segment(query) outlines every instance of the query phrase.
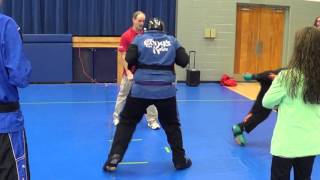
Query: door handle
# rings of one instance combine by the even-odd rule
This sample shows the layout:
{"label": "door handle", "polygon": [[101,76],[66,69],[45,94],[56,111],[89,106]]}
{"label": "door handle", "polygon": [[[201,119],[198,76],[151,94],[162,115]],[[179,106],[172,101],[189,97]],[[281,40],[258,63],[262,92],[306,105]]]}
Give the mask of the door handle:
{"label": "door handle", "polygon": [[257,41],[255,51],[256,51],[256,55],[259,56],[263,55],[262,54],[263,49],[263,45],[262,41],[258,40],[260,41]]}

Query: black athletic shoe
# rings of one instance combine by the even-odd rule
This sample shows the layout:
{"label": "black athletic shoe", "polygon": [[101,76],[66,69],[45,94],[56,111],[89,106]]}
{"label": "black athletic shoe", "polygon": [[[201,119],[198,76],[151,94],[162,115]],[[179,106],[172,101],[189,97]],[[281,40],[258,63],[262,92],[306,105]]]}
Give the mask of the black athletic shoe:
{"label": "black athletic shoe", "polygon": [[115,154],[111,156],[105,163],[103,167],[103,170],[106,172],[112,172],[116,170],[119,163],[120,163],[121,159],[121,158],[120,154]]}
{"label": "black athletic shoe", "polygon": [[191,167],[192,163],[191,159],[187,158],[184,158],[186,159],[182,162],[176,163],[174,163],[174,165],[177,171],[178,170],[183,170],[188,168]]}

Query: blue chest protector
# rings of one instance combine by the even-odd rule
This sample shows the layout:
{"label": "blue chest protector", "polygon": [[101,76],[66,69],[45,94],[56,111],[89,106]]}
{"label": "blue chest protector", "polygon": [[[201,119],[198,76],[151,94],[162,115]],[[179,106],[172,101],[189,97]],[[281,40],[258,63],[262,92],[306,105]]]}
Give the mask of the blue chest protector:
{"label": "blue chest protector", "polygon": [[23,129],[24,123],[23,117],[19,107],[19,97],[17,87],[25,87],[28,85],[28,81],[31,71],[31,65],[29,61],[25,58],[22,48],[22,41],[21,36],[19,32],[20,29],[13,19],[4,15],[0,14],[0,133],[6,133],[18,131]]}
{"label": "blue chest protector", "polygon": [[176,96],[176,88],[174,84],[175,80],[174,66],[176,54],[176,50],[181,46],[176,39],[172,36],[167,35],[161,32],[155,31],[148,31],[141,35],[137,36],[132,43],[138,47],[138,61],[137,70],[134,75],[134,82],[131,91],[131,96],[134,97],[148,99],[163,99],[170,98]]}

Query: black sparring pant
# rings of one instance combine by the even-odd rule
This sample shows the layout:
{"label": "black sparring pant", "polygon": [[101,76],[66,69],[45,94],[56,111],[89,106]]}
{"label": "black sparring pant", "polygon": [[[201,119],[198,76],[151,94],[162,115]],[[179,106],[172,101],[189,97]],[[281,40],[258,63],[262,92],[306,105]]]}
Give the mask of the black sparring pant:
{"label": "black sparring pant", "polygon": [[148,99],[134,98],[129,95],[126,101],[126,103],[120,115],[120,121],[117,127],[113,141],[111,150],[109,154],[109,158],[115,154],[119,154],[123,158],[126,150],[136,128],[137,123],[139,123],[145,113],[146,108],[151,105],[155,105],[158,111],[159,115],[159,120],[167,136],[167,140],[170,145],[172,151],[173,157],[173,162],[176,163],[185,162],[185,151],[183,148],[183,143],[182,136],[177,108],[176,98],[174,96],[173,98],[156,100]]}
{"label": "black sparring pant", "polygon": [[277,69],[279,70],[271,71],[266,71],[262,73],[258,74],[257,73],[254,77],[260,84],[261,88],[259,92],[256,100],[254,104],[248,114],[252,114],[251,115],[247,120],[242,123],[242,126],[247,133],[249,133],[257,126],[261,123],[269,116],[272,111],[271,109],[264,108],[262,105],[262,100],[265,94],[268,90],[270,87],[272,83],[272,79],[269,78],[270,73],[277,74],[283,69]]}
{"label": "black sparring pant", "polygon": [[9,133],[0,133],[0,180],[30,180],[30,175],[28,159],[27,143],[26,141],[25,134],[24,130],[21,130],[21,131]]}

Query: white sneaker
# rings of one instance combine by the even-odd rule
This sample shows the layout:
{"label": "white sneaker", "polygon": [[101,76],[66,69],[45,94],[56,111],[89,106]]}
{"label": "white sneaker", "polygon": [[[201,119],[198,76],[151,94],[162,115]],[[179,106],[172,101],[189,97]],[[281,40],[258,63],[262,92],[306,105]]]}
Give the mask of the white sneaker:
{"label": "white sneaker", "polygon": [[154,123],[148,123],[148,125],[151,129],[156,130],[160,129],[161,128],[159,124],[156,122],[152,122]]}
{"label": "white sneaker", "polygon": [[117,126],[119,123],[119,119],[114,119],[113,122],[114,126]]}

